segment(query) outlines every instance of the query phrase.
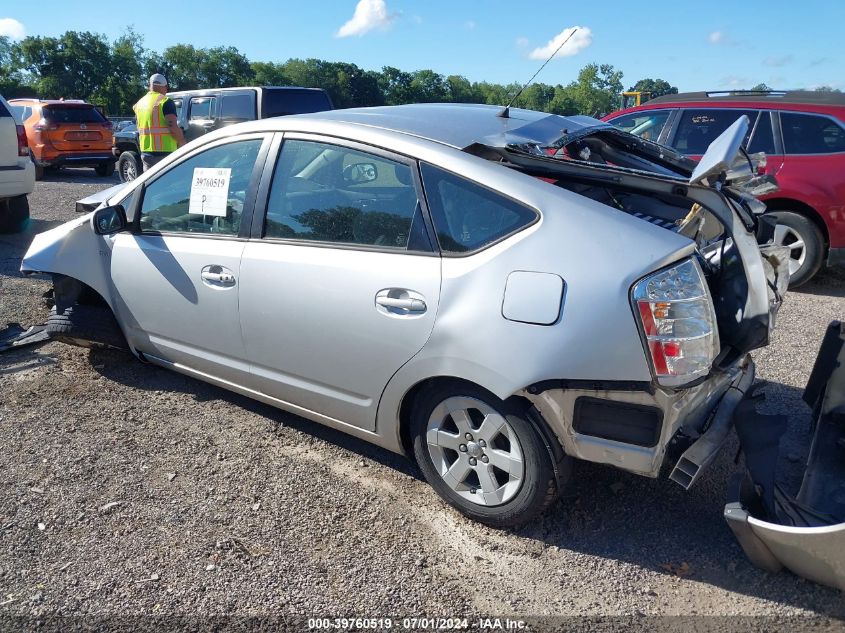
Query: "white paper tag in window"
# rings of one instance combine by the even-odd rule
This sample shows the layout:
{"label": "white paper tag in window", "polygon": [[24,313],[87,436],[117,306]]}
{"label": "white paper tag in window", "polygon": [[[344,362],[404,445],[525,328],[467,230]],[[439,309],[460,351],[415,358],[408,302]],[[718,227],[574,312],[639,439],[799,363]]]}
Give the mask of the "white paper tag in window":
{"label": "white paper tag in window", "polygon": [[225,217],[227,213],[227,206],[230,180],[231,168],[194,168],[189,201],[189,213],[208,216],[216,216]]}

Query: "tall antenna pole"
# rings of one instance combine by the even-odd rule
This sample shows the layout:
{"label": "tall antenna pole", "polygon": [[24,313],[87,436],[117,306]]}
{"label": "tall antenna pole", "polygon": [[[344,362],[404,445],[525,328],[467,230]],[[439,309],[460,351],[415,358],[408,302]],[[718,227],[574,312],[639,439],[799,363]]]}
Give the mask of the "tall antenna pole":
{"label": "tall antenna pole", "polygon": [[509,109],[516,100],[522,93],[533,81],[543,69],[571,38],[577,31],[579,27],[575,27],[572,31],[557,48],[547,60],[543,63],[535,74],[520,89],[498,115],[500,118],[509,118]]}

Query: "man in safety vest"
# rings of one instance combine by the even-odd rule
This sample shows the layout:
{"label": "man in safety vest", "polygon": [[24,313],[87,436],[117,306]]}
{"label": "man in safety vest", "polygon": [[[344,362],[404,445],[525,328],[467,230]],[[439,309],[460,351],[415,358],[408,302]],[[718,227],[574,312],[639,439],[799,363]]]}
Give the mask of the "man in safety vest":
{"label": "man in safety vest", "polygon": [[185,144],[184,135],[177,121],[177,111],[174,102],[166,96],[168,84],[166,79],[162,74],[156,73],[149,78],[149,91],[132,107],[136,115],[139,143],[143,165],[145,171],[150,168],[170,153]]}

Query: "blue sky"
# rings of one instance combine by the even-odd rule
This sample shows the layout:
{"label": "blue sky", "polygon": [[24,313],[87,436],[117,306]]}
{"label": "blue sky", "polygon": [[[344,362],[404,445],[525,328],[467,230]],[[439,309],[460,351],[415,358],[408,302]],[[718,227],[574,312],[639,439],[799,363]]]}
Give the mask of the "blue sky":
{"label": "blue sky", "polygon": [[536,58],[569,27],[583,27],[537,79],[547,84],[568,83],[582,66],[590,62],[609,63],[623,71],[625,87],[644,77],[663,78],[682,90],[748,88],[760,81],[778,89],[829,85],[845,90],[845,45],[841,31],[845,18],[845,2],[816,0],[751,2],[660,0],[629,2],[458,0],[328,0],[260,2],[249,0],[177,0],[172,2],[84,5],[64,0],[40,0],[37,5],[5,2],[0,7],[0,34],[56,36],[67,30],[94,31],[114,38],[131,25],[144,36],[146,47],[159,51],[175,43],[189,43],[198,47],[235,46],[252,61],[283,61],[293,57],[352,62],[368,70],[388,65],[409,71],[428,68],[445,75],[460,74],[473,81],[525,82],[542,63]]}

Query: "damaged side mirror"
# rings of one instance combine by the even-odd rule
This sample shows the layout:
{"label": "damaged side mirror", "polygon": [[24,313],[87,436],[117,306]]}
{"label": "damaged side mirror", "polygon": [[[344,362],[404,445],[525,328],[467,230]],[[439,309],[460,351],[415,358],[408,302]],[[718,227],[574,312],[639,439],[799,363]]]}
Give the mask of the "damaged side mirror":
{"label": "damaged side mirror", "polygon": [[125,210],[120,204],[99,209],[94,214],[92,220],[94,230],[97,235],[108,235],[120,232],[126,230],[128,224]]}

